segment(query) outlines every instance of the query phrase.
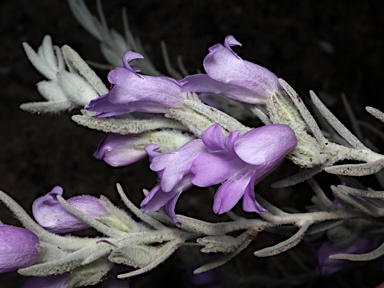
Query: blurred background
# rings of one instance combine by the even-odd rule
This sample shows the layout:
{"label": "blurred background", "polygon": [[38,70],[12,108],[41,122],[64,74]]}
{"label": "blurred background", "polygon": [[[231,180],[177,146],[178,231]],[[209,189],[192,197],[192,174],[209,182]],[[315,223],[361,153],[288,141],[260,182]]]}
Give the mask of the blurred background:
{"label": "blurred background", "polygon": [[[233,1],[216,0],[198,1],[115,0],[102,2],[108,25],[122,33],[121,7],[126,7],[130,26],[134,35],[140,38],[149,57],[159,71],[166,73],[161,53],[160,39],[166,42],[171,61],[176,66],[176,56],[181,54],[185,66],[191,74],[202,68],[202,61],[211,45],[224,42],[225,35],[234,35],[244,46],[235,50],[243,58],[266,67],[292,85],[306,102],[310,88],[317,92],[336,115],[349,127],[349,122],[341,101],[341,93],[345,94],[353,107],[356,117],[382,129],[379,122],[368,115],[363,108],[368,105],[384,110],[381,85],[384,81],[383,65],[384,27],[384,1],[324,1],[304,0],[282,1],[241,0]],[[104,63],[97,40],[87,33],[74,18],[66,1],[53,1],[3,0],[0,5],[0,100],[0,189],[10,194],[29,212],[34,199],[45,194],[58,184],[64,187],[64,197],[86,193],[96,196],[103,194],[119,205],[115,189],[115,182],[120,182],[137,205],[142,199],[141,188],[150,189],[156,182],[156,175],[147,169],[147,160],[122,168],[111,168],[92,156],[104,134],[75,125],[68,114],[50,115],[32,115],[18,109],[20,103],[43,100],[36,90],[36,83],[44,78],[34,69],[25,56],[21,44],[27,41],[35,50],[40,44],[45,34],[51,35],[55,45],[68,44],[87,60]],[[130,287],[237,287],[267,287],[268,283],[275,287],[365,287],[374,287],[384,280],[382,263],[374,262],[359,265],[327,278],[299,277],[303,270],[292,262],[291,258],[283,255],[266,259],[256,259],[251,251],[275,243],[279,237],[265,233],[236,259],[216,272],[215,280],[192,284],[190,272],[198,266],[198,261],[208,262],[210,258],[200,259],[197,254],[178,253],[150,274],[134,278]],[[211,206],[203,207],[198,203],[212,203],[212,196],[202,190],[195,190],[192,196],[183,196],[177,207],[178,212],[210,220],[223,219],[211,214]],[[300,185],[284,197],[286,201],[306,205],[312,193],[306,185]],[[0,276],[0,287],[18,287],[23,279],[15,273]],[[0,220],[8,224],[19,225],[3,205],[0,205]],[[280,169],[284,175],[291,175],[296,168],[289,164]],[[367,131],[366,136],[380,147],[378,136]],[[293,249],[309,258],[309,252],[305,247]],[[95,1],[85,1],[92,12],[96,14]],[[108,71],[96,70],[99,76],[105,80]],[[262,281],[261,276],[275,279]],[[270,189],[268,180],[263,187]]]}

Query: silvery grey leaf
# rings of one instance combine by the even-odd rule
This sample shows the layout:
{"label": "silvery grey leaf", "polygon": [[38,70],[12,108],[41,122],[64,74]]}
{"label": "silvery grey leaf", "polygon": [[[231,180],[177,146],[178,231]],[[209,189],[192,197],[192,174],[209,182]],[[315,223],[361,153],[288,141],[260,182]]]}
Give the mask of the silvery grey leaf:
{"label": "silvery grey leaf", "polygon": [[85,114],[86,115],[74,115],[71,117],[73,121],[80,125],[87,127],[91,129],[102,131],[106,133],[113,133],[125,135],[128,134],[136,134],[148,131],[153,130],[164,128],[170,128],[175,129],[186,130],[186,127],[174,120],[161,117],[154,117],[150,119],[134,119],[130,116],[123,116],[103,118],[95,118],[89,115]]}
{"label": "silvery grey leaf", "polygon": [[328,167],[324,169],[327,172],[331,174],[339,175],[354,176],[362,176],[371,175],[376,173],[380,171],[384,166],[384,159],[380,159],[378,160],[361,164],[351,164],[339,165]]}

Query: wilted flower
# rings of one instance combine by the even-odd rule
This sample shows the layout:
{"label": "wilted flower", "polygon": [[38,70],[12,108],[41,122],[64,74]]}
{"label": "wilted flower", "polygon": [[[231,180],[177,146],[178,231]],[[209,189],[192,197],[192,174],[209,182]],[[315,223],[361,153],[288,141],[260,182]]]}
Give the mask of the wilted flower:
{"label": "wilted flower", "polygon": [[138,68],[129,64],[132,60],[143,58],[143,55],[130,51],[124,52],[123,60],[124,68],[118,67],[108,73],[108,81],[114,85],[108,93],[98,98],[91,101],[87,109],[98,113],[94,116],[100,118],[118,115],[133,112],[166,113],[168,108],[173,108],[182,106],[186,94],[181,92],[179,83],[175,80],[171,78],[162,76],[146,76],[136,73],[140,71]]}
{"label": "wilted flower", "polygon": [[240,131],[234,131],[226,139],[218,124],[214,124],[205,131],[200,139],[189,142],[173,153],[159,153],[155,151],[159,145],[147,145],[146,150],[151,160],[150,168],[158,173],[160,183],[151,190],[141,205],[145,213],[156,211],[165,205],[167,212],[176,224],[174,209],[177,200],[181,193],[194,185],[202,187],[206,187],[224,182],[216,193],[213,208],[214,212],[220,214],[231,210],[243,195],[243,210],[251,212],[264,212],[265,210],[256,202],[254,194],[254,182],[259,181],[275,168],[281,161],[296,145],[297,141],[293,130],[286,125],[278,124],[273,124],[251,130],[239,136]]}
{"label": "wilted flower", "polygon": [[[34,217],[37,223],[48,231],[55,233],[66,233],[89,228],[89,226],[80,219],[73,215],[64,208],[56,198],[57,195],[63,195],[63,188],[59,186],[55,186],[52,190],[44,196],[38,198],[33,202],[32,211]],[[68,199],[67,201],[70,205],[84,213],[90,217],[97,219],[107,215],[108,212],[101,200],[95,197],[87,195],[80,195]]]}
{"label": "wilted flower", "polygon": [[70,273],[64,273],[64,274],[45,276],[46,277],[40,276],[28,277],[23,283],[20,288],[49,288],[53,287],[58,288],[65,288],[69,287],[70,279]]}
{"label": "wilted flower", "polygon": [[335,248],[331,242],[325,242],[314,248],[313,259],[316,266],[316,274],[320,276],[324,276],[329,275],[343,269],[347,266],[353,263],[349,261],[345,260],[330,259],[329,256],[336,254],[360,254],[367,253],[373,250],[374,248],[372,239],[365,237],[358,237],[355,241],[348,246],[343,248]]}
{"label": "wilted flower", "polygon": [[0,273],[4,273],[22,268],[27,267],[35,263],[39,257],[39,240],[37,236],[32,232],[24,228],[5,225],[1,224],[0,227]]}
{"label": "wilted flower", "polygon": [[241,59],[231,48],[231,46],[242,46],[233,36],[227,36],[224,41],[224,45],[217,44],[209,48],[209,54],[204,58],[203,65],[207,74],[199,74],[188,76],[180,81],[183,91],[213,94],[222,94],[235,100],[252,104],[265,104],[267,98],[276,93],[280,93],[282,90],[278,81],[278,77],[267,69],[251,62]]}

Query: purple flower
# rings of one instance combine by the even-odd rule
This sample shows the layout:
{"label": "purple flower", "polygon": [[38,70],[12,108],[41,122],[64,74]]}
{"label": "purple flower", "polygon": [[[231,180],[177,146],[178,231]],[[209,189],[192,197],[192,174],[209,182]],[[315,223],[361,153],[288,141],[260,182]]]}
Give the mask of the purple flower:
{"label": "purple flower", "polygon": [[187,143],[174,152],[168,153],[160,153],[155,151],[160,147],[154,144],[147,145],[145,149],[148,154],[151,161],[150,168],[158,173],[160,183],[153,188],[142,202],[141,207],[144,213],[148,213],[156,211],[164,206],[168,214],[175,223],[178,225],[174,210],[176,203],[181,193],[193,186],[192,182],[190,180],[190,171],[193,160],[200,154],[204,152],[206,149],[203,143],[200,139],[196,139]]}
{"label": "purple flower", "polygon": [[[66,233],[89,228],[89,226],[80,219],[68,212],[59,202],[56,198],[57,195],[63,195],[63,188],[59,186],[55,186],[52,190],[44,196],[38,198],[33,202],[32,211],[34,217],[37,223],[48,231],[55,233]],[[73,197],[67,200],[70,205],[91,217],[97,219],[107,215],[108,212],[101,200],[95,197],[87,195],[82,195]]]}
{"label": "purple flower", "polygon": [[175,209],[176,203],[181,193],[187,190],[193,186],[192,182],[190,180],[190,175],[184,177],[174,186],[172,190],[165,192],[162,190],[160,184],[156,185],[149,193],[143,201],[142,200],[141,206],[143,213],[149,213],[157,211],[164,206],[167,213],[175,224],[179,227],[180,223],[177,220],[175,213]]}
{"label": "purple flower", "polygon": [[226,139],[222,131],[219,126],[216,124],[207,129],[202,136],[202,140],[209,151],[201,154],[194,160],[191,169],[191,180],[194,185],[201,187],[206,187],[218,184],[224,182],[219,188],[216,193],[214,199],[213,209],[215,213],[220,214],[224,213],[232,209],[243,196],[243,208],[245,211],[258,213],[265,212],[265,209],[260,206],[255,199],[254,188],[255,181],[259,181],[272,171],[297,144],[296,136],[292,129],[288,126],[281,124],[273,124],[253,129],[239,136],[240,131],[234,131]]}
{"label": "purple flower", "polygon": [[170,153],[161,153],[154,151],[161,146],[154,144],[147,145],[145,149],[151,161],[150,169],[158,173],[160,182],[161,189],[165,192],[171,191],[184,177],[190,173],[191,166],[195,158],[202,153],[206,151],[206,149],[203,142],[199,139],[188,142],[175,151]]}
{"label": "purple flower", "polygon": [[39,240],[37,236],[32,232],[24,228],[17,227],[5,225],[1,224],[0,227],[0,273],[4,273],[33,265],[39,257]]}
{"label": "purple flower", "polygon": [[97,150],[94,154],[94,157],[100,160],[104,161],[111,166],[116,167],[124,166],[129,165],[138,161],[142,159],[147,155],[144,149],[136,149],[134,145],[139,140],[132,135],[127,135],[113,134],[111,133],[106,135],[100,143]]}
{"label": "purple flower", "polygon": [[69,287],[70,279],[70,274],[68,273],[64,273],[64,274],[48,276],[44,277],[42,276],[28,277],[23,283],[20,288],[48,288],[52,287],[59,288],[65,288]]}
{"label": "purple flower", "polygon": [[276,93],[281,93],[282,89],[278,81],[278,77],[267,69],[251,62],[246,61],[240,58],[231,48],[231,46],[242,46],[233,36],[227,36],[224,41],[224,45],[217,44],[209,48],[209,54],[204,58],[203,65],[207,74],[199,74],[188,76],[180,81],[183,91],[213,94],[222,94],[235,100],[252,104],[265,104],[267,98]]}
{"label": "purple flower", "polygon": [[240,131],[234,131],[226,139],[218,124],[214,124],[204,132],[201,139],[191,141],[172,153],[159,153],[154,151],[160,147],[154,144],[148,145],[146,149],[151,161],[150,168],[158,173],[160,183],[154,187],[141,204],[144,213],[156,211],[164,206],[175,223],[176,219],[174,209],[177,200],[181,193],[194,185],[202,187],[206,187],[224,182],[217,191],[214,200],[213,211],[219,214],[229,211],[234,207],[241,197],[243,197],[243,210],[251,212],[264,212],[265,210],[256,202],[254,194],[254,181],[259,181],[275,168],[284,157],[297,145],[296,135],[290,127],[280,124],[273,124],[251,130],[239,136]]}
{"label": "purple flower", "polygon": [[115,86],[106,94],[91,101],[87,108],[88,110],[97,112],[95,117],[99,118],[113,116],[133,112],[166,113],[168,108],[180,107],[183,103],[186,94],[181,92],[179,83],[172,78],[160,76],[145,76],[138,74],[139,70],[138,68],[129,64],[132,60],[143,58],[143,55],[130,51],[126,51],[123,56],[123,60],[124,68],[118,67],[109,72],[108,77],[109,82]]}
{"label": "purple flower", "polygon": [[358,237],[353,243],[346,247],[342,248],[335,248],[331,242],[325,242],[317,246],[314,250],[313,256],[313,260],[316,266],[316,274],[320,276],[324,276],[329,275],[343,269],[347,266],[354,263],[346,260],[329,259],[329,256],[336,254],[360,254],[367,253],[373,250],[374,248],[372,239],[364,237]]}

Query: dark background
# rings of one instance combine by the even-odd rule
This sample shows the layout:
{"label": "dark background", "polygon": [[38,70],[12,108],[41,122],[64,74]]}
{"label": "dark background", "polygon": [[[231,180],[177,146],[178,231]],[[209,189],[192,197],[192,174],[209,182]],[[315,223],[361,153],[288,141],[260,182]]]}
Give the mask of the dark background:
{"label": "dark background", "polygon": [[[218,0],[194,1],[117,0],[103,2],[104,11],[110,26],[122,33],[121,8],[126,6],[132,32],[141,39],[151,60],[160,71],[165,72],[161,55],[160,40],[165,40],[172,61],[176,65],[176,56],[181,55],[190,74],[202,68],[202,62],[209,46],[223,41],[226,35],[233,34],[244,46],[235,50],[241,57],[267,67],[280,77],[286,80],[297,90],[304,100],[308,99],[308,90],[312,89],[323,95],[332,109],[345,123],[349,124],[340,100],[340,94],[345,93],[358,117],[381,128],[380,124],[365,113],[364,108],[367,104],[383,110],[382,84],[384,80],[383,67],[383,57],[384,1],[313,1],[309,0],[293,1],[222,1]],[[45,34],[51,35],[55,44],[61,45],[68,44],[88,60],[104,63],[97,41],[77,23],[65,1],[38,0],[1,1],[0,8],[1,43],[0,48],[0,140],[0,189],[10,194],[29,211],[33,200],[49,191],[56,185],[64,186],[65,197],[85,193],[96,195],[105,194],[118,204],[114,186],[116,182],[121,182],[130,196],[138,204],[141,200],[140,190],[145,187],[150,189],[156,182],[156,176],[147,169],[148,162],[144,161],[125,168],[111,168],[91,156],[104,134],[79,127],[72,122],[68,114],[52,115],[32,115],[18,109],[20,103],[42,100],[34,85],[42,79],[25,57],[21,44],[25,40],[36,50]],[[368,263],[336,277],[304,281],[303,287],[324,287],[331,284],[340,287],[344,282],[349,287],[375,287],[384,277],[378,276],[377,263]],[[269,275],[280,280],[284,276],[275,269],[275,262],[282,260],[281,265],[292,265],[283,258],[267,259],[255,259],[251,253],[258,247],[264,247],[272,239],[262,235],[262,239],[240,255],[244,258],[227,265],[243,271],[244,275]],[[148,275],[133,281],[133,287],[165,287],[172,278],[178,285],[171,287],[187,287],[182,257],[176,256]],[[209,212],[210,207],[202,207],[198,204],[201,199],[211,204],[212,197],[198,190],[196,196],[180,201],[177,210],[197,216]],[[21,279],[14,273],[0,276],[0,287],[17,287]],[[0,219],[8,224],[18,225],[16,221],[4,206],[0,206]],[[94,1],[85,1],[90,8],[95,13]],[[244,285],[238,287],[257,287],[257,281]],[[97,71],[102,79],[106,79],[106,71]],[[232,279],[228,287],[237,287],[236,280]],[[295,286],[294,282],[284,282],[288,286]],[[377,137],[372,135],[373,142],[377,141]],[[311,193],[306,186],[304,193]],[[290,273],[298,273],[294,267]]]}

